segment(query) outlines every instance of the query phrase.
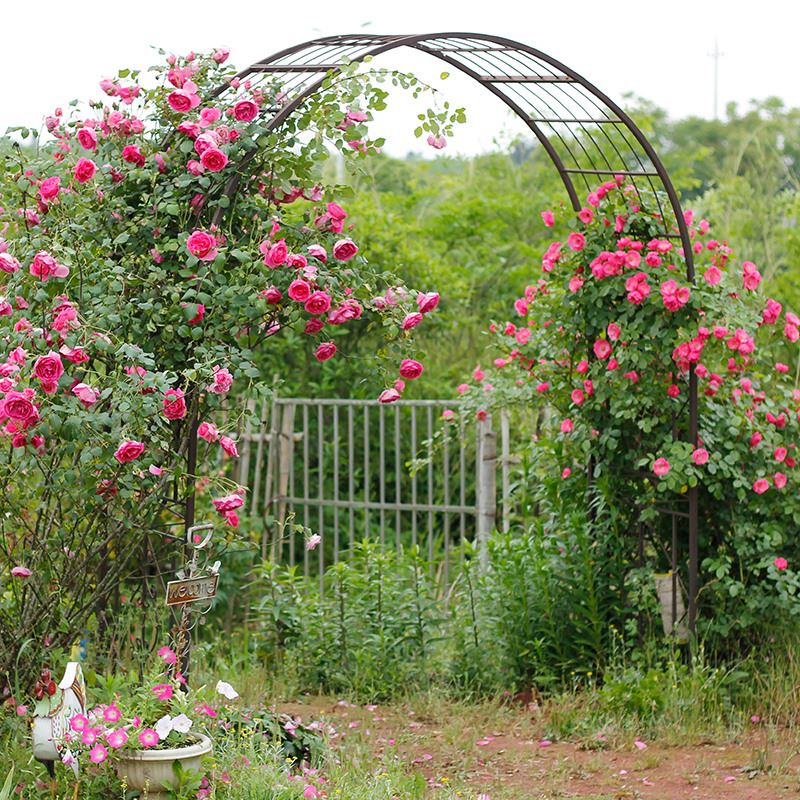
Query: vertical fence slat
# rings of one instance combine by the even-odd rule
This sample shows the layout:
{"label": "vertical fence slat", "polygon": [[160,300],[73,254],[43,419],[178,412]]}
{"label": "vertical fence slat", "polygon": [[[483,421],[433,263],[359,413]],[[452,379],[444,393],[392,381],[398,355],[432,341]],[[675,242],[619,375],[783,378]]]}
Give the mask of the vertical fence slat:
{"label": "vertical fence slat", "polygon": [[401,478],[402,474],[401,467],[402,463],[401,450],[401,406],[395,406],[395,434],[394,438],[395,460],[395,502],[398,506],[396,511],[395,526],[395,549],[399,551],[401,546],[402,524],[402,515],[399,506],[401,502]]}
{"label": "vertical fence slat", "polygon": [[[417,429],[416,406],[411,406],[411,428],[410,457],[412,460],[416,458],[417,440]],[[413,507],[411,513],[412,523],[412,547],[416,547],[418,542],[417,521],[417,511]],[[417,477],[416,470],[412,471],[411,488],[411,503],[412,507],[417,506]]]}
{"label": "vertical fence slat", "polygon": [[339,559],[340,540],[339,521],[340,510],[337,504],[339,499],[339,407],[334,405],[333,410],[333,496],[334,504],[333,508],[334,518],[334,547],[333,564],[338,563]]}
{"label": "vertical fence slat", "polygon": [[385,496],[386,473],[385,464],[385,407],[382,403],[379,408],[379,457],[380,461],[379,468],[379,495],[380,509],[379,513],[380,527],[380,537],[381,547],[385,546]]}
{"label": "vertical fence slat", "polygon": [[[303,405],[303,471],[304,525],[307,530],[310,526],[310,480],[309,457],[309,441],[310,437],[309,414],[309,407],[307,403]],[[303,566],[305,579],[309,577],[309,552],[304,546],[303,551]]]}
{"label": "vertical fence slat", "polygon": [[426,414],[427,430],[427,449],[426,454],[428,459],[427,482],[427,501],[429,505],[428,516],[428,551],[429,571],[432,576],[434,567],[433,563],[434,543],[434,519],[432,507],[434,503],[434,484],[433,477],[434,473],[433,452],[433,407],[428,405]]}
{"label": "vertical fence slat", "polygon": [[[443,515],[443,530],[444,586],[445,597],[447,597],[449,587],[450,571],[450,513],[446,510]],[[449,428],[444,431],[443,444],[443,497],[445,506],[450,506],[450,485]]]}
{"label": "vertical fence slat", "polygon": [[318,446],[318,498],[319,502],[318,515],[318,534],[322,537],[322,541],[318,548],[320,593],[324,593],[324,552],[326,544],[324,529],[324,412],[323,405],[318,406],[317,422],[318,428],[317,432]]}
{"label": "vertical fence slat", "polygon": [[348,405],[347,409],[348,429],[348,498],[350,505],[348,510],[349,514],[349,526],[348,547],[352,549],[354,538],[354,532],[355,528],[354,523],[355,478],[354,437],[354,413],[352,405]]}
{"label": "vertical fence slat", "polygon": [[[250,514],[254,516],[257,512],[258,499],[260,494],[261,476],[266,431],[268,404],[265,397],[260,410],[257,439],[255,467],[251,500]],[[245,475],[249,474],[249,463],[251,447],[251,422],[249,416],[245,430],[245,439],[248,445],[247,452],[247,463]],[[255,409],[255,400],[250,400],[247,405],[248,411],[251,415]]]}
{"label": "vertical fence slat", "polygon": [[370,460],[369,456],[370,452],[369,443],[370,439],[369,434],[369,406],[364,405],[364,489],[363,493],[364,497],[364,536],[368,538],[370,529],[370,514],[368,504],[370,500]]}
{"label": "vertical fence slat", "polygon": [[502,532],[507,533],[510,528],[510,420],[508,410],[501,410],[501,456],[502,462],[501,466],[502,486]]}

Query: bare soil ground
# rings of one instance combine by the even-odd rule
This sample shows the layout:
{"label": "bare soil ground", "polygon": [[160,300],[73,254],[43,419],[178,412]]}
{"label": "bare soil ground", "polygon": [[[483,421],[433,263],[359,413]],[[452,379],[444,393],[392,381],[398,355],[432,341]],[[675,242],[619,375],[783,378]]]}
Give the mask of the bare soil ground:
{"label": "bare soil ground", "polygon": [[279,709],[306,719],[324,719],[338,730],[337,739],[354,746],[367,757],[375,757],[377,767],[383,759],[396,759],[423,775],[434,797],[438,789],[450,787],[469,800],[485,795],[492,800],[546,800],[581,798],[588,800],[781,800],[800,797],[800,753],[792,737],[757,727],[738,740],[714,742],[710,740],[670,746],[653,742],[608,743],[600,736],[590,743],[550,742],[541,738],[542,724],[526,708],[451,707],[441,702],[431,706],[356,706],[329,698],[309,697],[305,703],[282,704]]}

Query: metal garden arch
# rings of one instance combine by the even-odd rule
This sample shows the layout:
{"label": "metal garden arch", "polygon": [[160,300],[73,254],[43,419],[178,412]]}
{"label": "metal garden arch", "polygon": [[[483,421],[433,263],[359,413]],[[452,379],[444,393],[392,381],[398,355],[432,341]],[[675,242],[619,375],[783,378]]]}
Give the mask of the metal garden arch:
{"label": "metal garden arch", "polygon": [[[677,240],[684,251],[688,281],[694,281],[693,249],[678,195],[661,160],[641,130],[619,105],[571,68],[531,46],[497,36],[469,33],[437,33],[414,35],[343,35],[314,39],[277,52],[240,72],[237,78],[257,83],[260,76],[279,82],[288,102],[276,109],[267,127],[276,129],[347,62],[359,62],[405,46],[434,57],[475,80],[503,102],[524,122],[548,155],[561,178],[573,209],[580,210],[582,197],[604,179],[621,174],[648,203],[654,203],[662,224],[661,236]],[[680,519],[688,523],[689,600],[688,621],[690,630],[695,628],[698,582],[698,489],[689,488],[685,508],[658,509],[672,517],[673,620],[675,608]],[[697,380],[692,367],[689,391],[684,411],[685,429],[677,434],[696,444],[698,431]],[[237,191],[247,164],[242,163],[224,189],[231,198]],[[190,495],[186,526],[194,524],[193,499]],[[227,84],[214,92],[217,97],[227,91]],[[195,474],[194,464],[189,463],[189,474]]]}

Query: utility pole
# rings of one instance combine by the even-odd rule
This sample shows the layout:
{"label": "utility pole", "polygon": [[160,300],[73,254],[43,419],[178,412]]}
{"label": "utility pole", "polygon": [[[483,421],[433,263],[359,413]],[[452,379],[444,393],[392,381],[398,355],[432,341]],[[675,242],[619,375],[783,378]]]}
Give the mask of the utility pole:
{"label": "utility pole", "polygon": [[707,55],[714,60],[714,71],[713,94],[713,116],[714,120],[718,120],[718,97],[719,75],[719,61],[721,57],[726,55],[719,50],[718,40],[715,39],[714,51]]}

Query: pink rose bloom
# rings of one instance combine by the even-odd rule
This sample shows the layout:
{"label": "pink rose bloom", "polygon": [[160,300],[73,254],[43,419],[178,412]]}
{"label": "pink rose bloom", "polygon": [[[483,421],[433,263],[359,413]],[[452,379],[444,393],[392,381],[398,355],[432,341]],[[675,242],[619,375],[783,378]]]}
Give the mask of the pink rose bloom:
{"label": "pink rose bloom", "polygon": [[585,395],[583,390],[579,389],[574,389],[571,393],[571,398],[572,402],[576,405],[581,405],[585,399]]}
{"label": "pink rose bloom", "polygon": [[206,232],[197,230],[193,232],[187,239],[186,246],[189,252],[202,261],[209,261],[214,259],[217,254],[217,241],[215,236]]}
{"label": "pink rose bloom", "polygon": [[358,248],[350,238],[348,238],[337,241],[334,245],[332,250],[334,258],[340,261],[347,261],[354,257],[358,252]]}
{"label": "pink rose bloom", "polygon": [[662,477],[668,474],[671,468],[671,466],[668,460],[664,458],[659,458],[654,462],[653,467],[653,471],[657,476]]}
{"label": "pink rose bloom", "polygon": [[4,414],[13,420],[23,423],[30,421],[36,421],[38,418],[38,414],[34,405],[26,395],[17,391],[9,391],[0,403],[0,415]]}
{"label": "pink rose bloom", "polygon": [[587,225],[591,223],[594,218],[594,212],[591,208],[583,207],[578,213],[577,215],[581,222]]}
{"label": "pink rose bloom", "polygon": [[293,281],[288,288],[287,293],[292,300],[305,303],[311,295],[311,286],[306,280],[298,279]]}
{"label": "pink rose bloom", "polygon": [[173,110],[179,113],[186,113],[200,105],[200,98],[197,93],[197,86],[191,81],[186,81],[182,87],[169,94],[167,98],[167,102]]}
{"label": "pink rose bloom", "polygon": [[676,311],[683,307],[689,301],[690,295],[690,291],[688,287],[679,287],[674,280],[668,280],[661,284],[661,290],[664,306],[671,311]]}
{"label": "pink rose bloom", "polygon": [[785,558],[781,557],[776,557],[773,563],[775,567],[779,571],[785,571],[788,567],[788,562]]}
{"label": "pink rose bloom", "polygon": [[343,324],[351,320],[360,318],[363,310],[360,304],[356,301],[351,299],[347,299],[337,308],[330,311],[328,315],[328,321],[330,324],[337,325]]}
{"label": "pink rose bloom", "polygon": [[418,312],[414,312],[407,315],[402,321],[401,326],[402,330],[409,330],[415,327],[421,323],[423,318],[422,314]]}
{"label": "pink rose bloom", "polygon": [[162,404],[164,417],[172,421],[181,419],[186,417],[187,409],[184,397],[184,392],[178,388],[172,388],[166,391]]}
{"label": "pink rose bloom", "polygon": [[722,274],[720,270],[715,266],[710,266],[704,273],[704,278],[710,285],[715,286],[719,284],[721,280]]}
{"label": "pink rose bloom", "polygon": [[253,101],[247,100],[241,100],[234,105],[233,110],[234,118],[239,121],[246,122],[254,120],[258,114],[258,107]]}
{"label": "pink rose bloom", "polygon": [[604,339],[599,339],[594,342],[593,349],[594,353],[597,358],[602,360],[606,359],[611,355],[612,349],[610,343]]}
{"label": "pink rose bloom", "polygon": [[121,155],[123,160],[136,166],[140,167],[144,166],[146,160],[144,155],[138,146],[134,145],[128,145],[123,148]]}
{"label": "pink rose bloom", "polygon": [[578,232],[573,232],[568,235],[567,243],[568,247],[574,251],[577,252],[583,249],[585,245],[585,239],[584,235]]}
{"label": "pink rose bloom", "polygon": [[87,408],[94,404],[98,399],[101,393],[96,390],[83,383],[78,383],[72,388],[72,392]]}
{"label": "pink rose bloom", "polygon": [[756,480],[753,484],[753,489],[756,493],[760,495],[765,493],[769,488],[769,483],[766,479],[762,478]]}
{"label": "pink rose bloom", "polygon": [[144,451],[145,445],[141,442],[132,440],[122,442],[114,453],[114,457],[121,463],[128,463],[140,457]]}
{"label": "pink rose bloom", "polygon": [[216,148],[207,148],[202,154],[200,159],[202,166],[212,172],[217,172],[222,170],[228,163],[228,157],[223,151]]}
{"label": "pink rose bloom", "polygon": [[541,217],[546,227],[553,227],[555,220],[554,213],[550,210],[546,210],[541,212]]}
{"label": "pink rose bloom", "polygon": [[574,429],[574,424],[571,419],[567,418],[562,421],[560,427],[560,431],[563,433],[571,433]]}
{"label": "pink rose bloom", "polygon": [[388,388],[379,394],[378,401],[383,404],[387,404],[392,403],[400,399],[400,393],[394,388]]}
{"label": "pink rose bloom", "polygon": [[314,315],[319,315],[324,313],[329,310],[331,303],[331,297],[322,291],[315,291],[309,296],[304,305],[305,311]]}
{"label": "pink rose bloom", "polygon": [[46,202],[53,199],[58,196],[60,188],[60,177],[57,176],[53,176],[42,181],[39,190],[39,194],[42,200]]}
{"label": "pink rose bloom", "polygon": [[273,244],[268,240],[261,243],[260,249],[264,257],[264,264],[273,269],[282,265],[287,261],[288,253],[288,249],[284,239],[280,239],[279,241]]}
{"label": "pink rose bloom", "polygon": [[417,296],[417,303],[420,313],[425,314],[434,310],[438,305],[441,296],[436,292],[423,293],[419,292]]}
{"label": "pink rose bloom", "polygon": [[11,569],[11,575],[14,577],[21,578],[25,579],[30,577],[33,573],[30,569],[22,565],[17,565]]}
{"label": "pink rose bloom", "polygon": [[30,267],[30,274],[41,279],[45,283],[50,277],[65,278],[69,273],[69,268],[58,263],[54,257],[44,251],[40,251],[35,255]]}
{"label": "pink rose bloom", "polygon": [[223,513],[223,514],[241,507],[245,503],[242,497],[236,494],[232,494],[219,498],[213,499],[212,502],[218,512]]}
{"label": "pink rose bloom", "polygon": [[306,541],[306,550],[311,551],[315,550],[322,540],[321,535],[317,534],[312,534]]}
{"label": "pink rose bloom", "polygon": [[782,305],[773,299],[768,299],[765,308],[762,313],[762,317],[765,324],[775,324],[778,320],[782,312]]}
{"label": "pink rose bloom", "polygon": [[238,458],[239,454],[234,440],[227,436],[223,436],[219,439],[219,443],[224,452],[231,457]]}
{"label": "pink rose bloom", "polygon": [[334,356],[337,351],[336,343],[330,342],[326,342],[320,344],[316,349],[314,354],[316,359],[320,362],[326,361]]}
{"label": "pink rose bloom", "polygon": [[83,157],[78,160],[78,161],[73,169],[73,175],[76,181],[80,184],[85,184],[93,177],[97,169],[96,164],[90,159]]}
{"label": "pink rose bloom", "polygon": [[226,368],[221,368],[215,365],[213,383],[205,388],[211,392],[218,395],[225,394],[231,389],[233,381],[233,374]]}
{"label": "pink rose bloom", "polygon": [[773,481],[775,488],[780,489],[784,488],[787,483],[787,477],[784,473],[776,472],[773,477]]}
{"label": "pink rose bloom", "polygon": [[307,252],[313,257],[317,259],[323,263],[327,263],[327,252],[323,246],[317,245],[311,245],[307,248]]}
{"label": "pink rose bloom", "polygon": [[45,355],[38,358],[34,364],[33,371],[34,376],[42,383],[43,390],[47,393],[54,393],[56,389],[56,384],[63,374],[64,370],[60,354],[51,351]]}
{"label": "pink rose bloom", "polygon": [[216,442],[219,437],[219,431],[213,423],[203,422],[198,426],[198,436],[208,442]]}
{"label": "pink rose bloom", "polygon": [[412,380],[419,378],[422,375],[424,368],[420,362],[413,359],[405,359],[400,363],[399,373],[403,379]]}
{"label": "pink rose bloom", "polygon": [[83,127],[77,131],[77,139],[82,148],[88,151],[94,151],[97,146],[97,136],[93,128]]}
{"label": "pink rose bloom", "polygon": [[0,271],[10,274],[14,273],[20,270],[21,266],[18,260],[5,251],[0,252]]}
{"label": "pink rose bloom", "polygon": [[747,261],[742,263],[743,279],[744,288],[750,291],[754,291],[758,286],[761,281],[762,276],[756,267],[754,263]]}
{"label": "pink rose bloom", "polygon": [[283,296],[282,292],[277,287],[273,285],[261,292],[261,294],[266,300],[267,304],[278,304],[281,300]]}
{"label": "pink rose bloom", "polygon": [[427,144],[437,150],[442,149],[446,147],[447,143],[446,137],[442,135],[436,135],[430,134],[427,138]]}
{"label": "pink rose bloom", "polygon": [[229,48],[217,48],[213,54],[213,59],[216,63],[221,64],[225,62],[228,58],[230,54]]}
{"label": "pink rose bloom", "polygon": [[694,463],[699,466],[707,463],[709,459],[709,454],[707,450],[703,448],[698,448],[693,451],[691,456]]}
{"label": "pink rose bloom", "polygon": [[610,323],[607,328],[607,333],[609,341],[617,341],[621,334],[621,329],[619,325],[615,323]]}

